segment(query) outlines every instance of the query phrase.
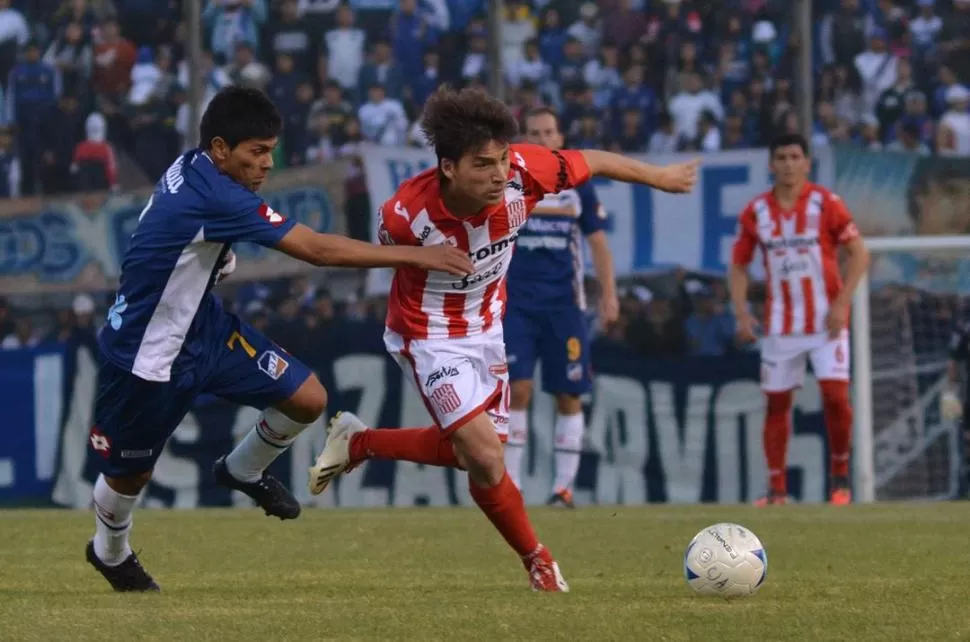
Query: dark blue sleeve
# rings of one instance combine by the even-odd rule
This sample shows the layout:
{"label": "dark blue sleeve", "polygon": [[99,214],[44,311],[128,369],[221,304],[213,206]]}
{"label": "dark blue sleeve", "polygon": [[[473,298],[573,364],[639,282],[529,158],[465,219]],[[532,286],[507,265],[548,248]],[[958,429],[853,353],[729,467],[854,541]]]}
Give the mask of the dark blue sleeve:
{"label": "dark blue sleeve", "polygon": [[272,248],[276,246],[282,239],[297,223],[295,219],[290,219],[272,209],[265,201],[254,193],[240,186],[233,184],[210,199],[212,211],[206,218],[204,235],[206,240],[224,243],[249,242]]}
{"label": "dark blue sleeve", "polygon": [[590,181],[577,186],[576,190],[580,198],[581,206],[581,212],[579,220],[581,230],[586,237],[596,232],[607,228],[607,217],[606,212],[599,201],[594,188]]}

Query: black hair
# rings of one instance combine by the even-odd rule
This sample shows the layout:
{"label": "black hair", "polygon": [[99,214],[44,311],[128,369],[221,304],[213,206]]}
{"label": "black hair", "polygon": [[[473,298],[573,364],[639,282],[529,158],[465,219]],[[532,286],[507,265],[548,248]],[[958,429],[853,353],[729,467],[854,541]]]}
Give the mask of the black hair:
{"label": "black hair", "polygon": [[221,90],[210,102],[202,118],[200,128],[200,144],[203,149],[210,149],[215,138],[222,138],[231,150],[246,140],[263,140],[278,137],[282,129],[282,119],[276,107],[266,94],[257,89],[235,86],[230,86]]}
{"label": "black hair", "polygon": [[518,136],[518,124],[507,106],[481,89],[467,88],[457,91],[443,85],[426,102],[422,119],[422,129],[434,148],[439,161],[449,159],[456,162],[467,154],[476,152],[490,142],[509,143]]}
{"label": "black hair", "polygon": [[779,148],[795,145],[799,146],[802,150],[806,157],[810,155],[810,150],[808,141],[802,134],[789,134],[787,133],[776,136],[771,142],[769,146],[769,150],[772,157]]}

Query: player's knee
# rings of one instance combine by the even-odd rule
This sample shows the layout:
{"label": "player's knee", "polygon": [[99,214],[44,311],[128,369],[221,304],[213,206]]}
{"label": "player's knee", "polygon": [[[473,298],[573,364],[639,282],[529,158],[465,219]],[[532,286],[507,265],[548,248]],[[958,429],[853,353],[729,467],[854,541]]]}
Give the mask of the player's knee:
{"label": "player's knee", "polygon": [[510,382],[510,408],[514,410],[523,410],[527,409],[531,400],[532,385],[530,380],[519,380]]}
{"label": "player's knee", "polygon": [[505,473],[504,456],[504,447],[491,422],[487,415],[483,414],[477,417],[458,430],[450,437],[458,460],[467,471],[474,483],[491,486],[498,484]]}
{"label": "player's knee", "polygon": [[315,375],[311,375],[301,386],[294,395],[276,407],[291,420],[303,424],[310,424],[317,420],[322,414],[327,405],[328,398],[326,390]]}
{"label": "player's knee", "polygon": [[767,414],[770,416],[785,415],[790,412],[792,405],[792,391],[785,391],[783,392],[771,392],[767,393]]}
{"label": "player's knee", "polygon": [[134,496],[138,495],[151,479],[153,470],[149,470],[144,472],[122,477],[111,477],[105,476],[105,481],[109,487],[117,493],[128,496]]}

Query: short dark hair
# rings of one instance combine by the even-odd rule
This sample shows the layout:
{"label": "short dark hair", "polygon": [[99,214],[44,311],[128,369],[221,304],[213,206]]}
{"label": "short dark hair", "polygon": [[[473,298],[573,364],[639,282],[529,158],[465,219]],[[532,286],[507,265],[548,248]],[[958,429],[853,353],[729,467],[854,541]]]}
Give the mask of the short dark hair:
{"label": "short dark hair", "polygon": [[795,145],[799,146],[802,150],[805,156],[810,156],[810,148],[807,139],[801,134],[786,134],[777,135],[771,142],[769,146],[769,151],[772,156],[780,148]]}
{"label": "short dark hair", "polygon": [[466,154],[478,151],[490,141],[508,143],[514,140],[518,134],[518,126],[513,115],[505,104],[480,89],[468,88],[457,91],[443,85],[431,95],[425,104],[421,127],[434,149],[439,161],[446,159],[457,161]]}
{"label": "short dark hair", "polygon": [[282,129],[282,119],[276,107],[266,94],[257,89],[237,86],[229,86],[217,93],[206,109],[201,121],[200,130],[200,144],[203,149],[210,149],[215,138],[222,138],[231,150],[246,140],[260,140],[278,137]]}
{"label": "short dark hair", "polygon": [[522,121],[527,123],[528,119],[543,116],[550,116],[555,120],[558,128],[559,122],[559,117],[556,111],[550,107],[540,106],[531,109],[526,113]]}

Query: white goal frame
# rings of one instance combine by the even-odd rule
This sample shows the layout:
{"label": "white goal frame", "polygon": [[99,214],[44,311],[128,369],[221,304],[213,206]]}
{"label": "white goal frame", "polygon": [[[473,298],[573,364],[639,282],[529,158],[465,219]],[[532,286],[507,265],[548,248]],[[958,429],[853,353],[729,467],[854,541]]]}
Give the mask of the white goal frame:
{"label": "white goal frame", "polygon": [[[853,438],[853,472],[856,501],[867,503],[875,501],[875,468],[874,455],[872,354],[870,328],[870,294],[869,277],[865,274],[853,295],[851,322],[851,337],[854,417]],[[886,252],[966,250],[970,253],[970,236],[923,236],[875,237],[863,239],[870,254],[874,255]]]}

